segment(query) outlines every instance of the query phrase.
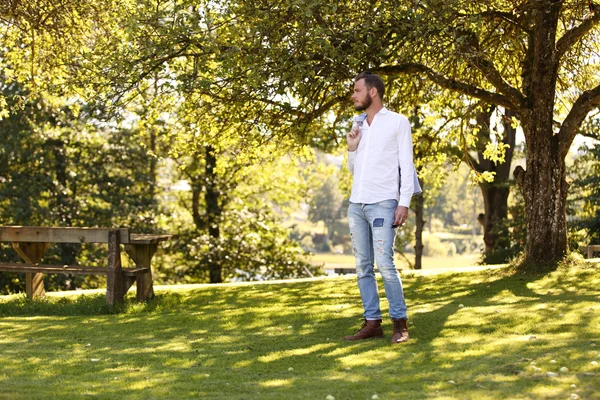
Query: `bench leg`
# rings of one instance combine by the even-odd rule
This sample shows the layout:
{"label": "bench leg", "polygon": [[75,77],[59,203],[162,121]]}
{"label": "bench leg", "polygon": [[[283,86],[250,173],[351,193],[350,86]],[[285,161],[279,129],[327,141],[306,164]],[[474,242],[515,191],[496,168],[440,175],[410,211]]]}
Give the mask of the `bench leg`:
{"label": "bench leg", "polygon": [[125,293],[121,262],[120,249],[120,239],[118,230],[109,230],[108,253],[107,284],[107,289],[106,296],[108,305],[113,305],[119,302],[123,302]]}
{"label": "bench leg", "polygon": [[149,268],[149,272],[138,276],[136,281],[137,299],[139,301],[149,300],[154,297],[152,272],[151,271],[151,261],[157,249],[158,244],[133,244],[124,246],[127,253],[133,260],[138,268]]}
{"label": "bench leg", "polygon": [[26,273],[26,296],[30,298],[39,297],[44,297],[45,293],[43,277],[43,273]]}
{"label": "bench leg", "polygon": [[[26,263],[34,264],[38,264],[51,243],[21,242],[13,242],[12,247]],[[45,296],[43,277],[43,273],[26,273],[26,296],[30,298],[35,297],[41,297]]]}
{"label": "bench leg", "polygon": [[152,274],[150,270],[149,272],[141,275],[138,275],[136,279],[136,297],[138,301],[143,301],[148,300],[154,297],[153,285]]}

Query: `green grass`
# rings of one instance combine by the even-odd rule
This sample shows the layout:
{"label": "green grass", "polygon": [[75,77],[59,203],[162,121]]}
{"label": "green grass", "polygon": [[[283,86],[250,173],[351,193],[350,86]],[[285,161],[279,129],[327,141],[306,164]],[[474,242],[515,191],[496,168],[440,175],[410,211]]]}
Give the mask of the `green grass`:
{"label": "green grass", "polygon": [[[42,301],[29,301],[20,296],[0,297],[0,399],[32,399],[123,398],[138,399],[177,398],[268,399],[325,399],[329,394],[337,399],[371,399],[376,393],[380,399],[567,399],[574,392],[582,399],[600,398],[600,367],[591,363],[600,361],[600,269],[582,267],[569,270],[561,269],[545,276],[516,275],[504,270],[425,276],[405,273],[404,284],[409,307],[411,340],[402,346],[388,344],[392,326],[387,318],[383,323],[387,339],[345,343],[341,336],[355,332],[362,312],[355,278],[344,277],[281,283],[174,287],[158,291],[158,298],[147,303],[128,302],[117,311],[106,306],[102,294],[82,296],[52,296]],[[385,299],[381,309],[388,311]]]}
{"label": "green grass", "polygon": [[[423,269],[440,269],[473,266],[477,264],[481,257],[479,254],[471,254],[467,255],[459,255],[451,257],[422,257]],[[309,261],[318,264],[324,264],[325,268],[332,268],[342,266],[348,266],[353,267],[355,264],[355,259],[353,255],[326,253],[316,253],[309,258]],[[409,266],[402,257],[396,255],[395,259],[396,265],[399,269],[409,270]],[[414,256],[409,254],[408,257],[414,263]]]}

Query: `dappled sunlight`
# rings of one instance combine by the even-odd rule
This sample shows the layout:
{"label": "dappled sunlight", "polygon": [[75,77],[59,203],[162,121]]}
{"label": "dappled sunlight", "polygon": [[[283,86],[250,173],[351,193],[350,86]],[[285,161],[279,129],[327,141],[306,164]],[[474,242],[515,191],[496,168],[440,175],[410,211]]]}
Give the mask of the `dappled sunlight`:
{"label": "dappled sunlight", "polygon": [[518,296],[510,290],[506,289],[501,291],[487,300],[487,304],[515,304],[527,299],[536,299],[536,297],[524,297]]}
{"label": "dappled sunlight", "polygon": [[331,357],[337,357],[359,352],[360,350],[364,348],[364,346],[360,344],[362,343],[358,343],[354,345],[349,345],[341,347],[337,347],[332,351],[325,353],[324,356]]}
{"label": "dappled sunlight", "polygon": [[231,367],[237,369],[247,368],[253,364],[253,361],[251,360],[242,360],[244,361],[239,361],[234,363]]}
{"label": "dappled sunlight", "polygon": [[365,383],[370,382],[370,378],[362,374],[350,371],[340,372],[334,371],[323,377],[324,380],[329,381],[340,381],[344,382]]}
{"label": "dappled sunlight", "polygon": [[[144,398],[312,398],[325,398],[329,393],[337,398],[370,398],[377,392],[381,399],[403,397],[416,393],[429,398],[514,398],[520,393],[537,398],[538,387],[554,388],[567,382],[590,388],[591,380],[583,374],[598,374],[598,367],[590,364],[600,354],[600,344],[593,346],[600,321],[600,299],[591,288],[574,294],[530,285],[531,279],[484,271],[476,274],[406,278],[404,282],[409,304],[409,332],[412,340],[400,347],[389,344],[392,327],[387,314],[387,301],[382,300],[384,339],[355,342],[342,341],[343,335],[356,331],[362,311],[354,279],[292,284],[203,287],[187,292],[180,290],[172,297],[165,291],[155,300],[110,314],[100,306],[101,297],[84,306],[68,303],[21,303],[0,308],[0,312],[21,314],[0,319],[0,385],[10,391],[32,388],[26,393],[43,393],[74,397],[87,393],[109,398],[135,397]],[[547,378],[544,374],[564,366],[571,371],[556,378]],[[539,278],[534,284],[553,286]],[[60,315],[71,307],[75,314]],[[79,316],[78,307],[89,307]],[[533,369],[533,361],[541,371]]]}
{"label": "dappled sunlight", "polygon": [[265,363],[271,362],[285,358],[290,357],[306,355],[319,351],[325,350],[336,345],[332,343],[328,343],[326,344],[319,344],[304,348],[300,348],[296,349],[283,351],[279,352],[274,352],[264,356],[258,357],[258,361]]}
{"label": "dappled sunlight", "polygon": [[262,382],[260,382],[260,385],[264,387],[288,387],[294,384],[295,379],[272,379],[274,380],[269,380]]}
{"label": "dappled sunlight", "polygon": [[402,358],[403,354],[393,348],[386,347],[382,349],[377,349],[369,351],[365,351],[336,358],[343,367],[373,366],[374,366],[398,360]]}

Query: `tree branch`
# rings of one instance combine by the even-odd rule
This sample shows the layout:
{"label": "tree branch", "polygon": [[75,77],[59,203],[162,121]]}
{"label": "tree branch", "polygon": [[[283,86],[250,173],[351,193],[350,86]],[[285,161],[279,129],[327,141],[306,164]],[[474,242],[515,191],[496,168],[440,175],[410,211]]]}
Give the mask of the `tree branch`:
{"label": "tree branch", "polygon": [[[524,32],[529,32],[529,30],[516,19],[514,19],[515,15],[509,12],[504,12],[497,10],[487,10],[480,13],[474,14],[472,16],[477,16],[485,18],[492,20],[495,19],[504,21],[517,28]],[[469,17],[470,15],[459,13],[462,17]]]}
{"label": "tree branch", "polygon": [[509,97],[512,103],[516,105],[523,104],[525,100],[521,92],[505,81],[501,74],[490,60],[486,58],[483,51],[481,51],[479,41],[476,35],[469,30],[461,30],[457,32],[458,38],[465,39],[465,43],[458,46],[461,47],[468,64],[479,70],[488,81],[501,93]]}
{"label": "tree branch", "polygon": [[566,156],[573,141],[578,131],[581,124],[591,110],[592,111],[595,107],[600,107],[600,84],[593,89],[583,92],[581,96],[577,99],[566,118],[564,120],[559,132],[560,142],[560,152],[562,157]]}
{"label": "tree branch", "polygon": [[484,101],[490,104],[498,105],[518,112],[522,108],[520,103],[521,99],[513,99],[501,94],[491,92],[473,85],[458,81],[458,80],[446,77],[439,73],[424,65],[416,63],[397,64],[396,65],[382,66],[373,70],[375,72],[384,75],[406,74],[415,73],[424,74],[432,81],[441,87],[461,93]]}
{"label": "tree branch", "polygon": [[593,7],[593,14],[589,17],[583,20],[581,24],[567,31],[558,41],[556,46],[558,59],[562,58],[562,57],[571,47],[591,30],[595,27],[594,26],[600,22],[600,11],[598,7]]}

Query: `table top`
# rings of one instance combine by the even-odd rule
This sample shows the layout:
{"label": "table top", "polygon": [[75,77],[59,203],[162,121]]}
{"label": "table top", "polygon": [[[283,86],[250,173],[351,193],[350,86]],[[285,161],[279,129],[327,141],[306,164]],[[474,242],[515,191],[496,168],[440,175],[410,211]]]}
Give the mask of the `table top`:
{"label": "table top", "polygon": [[120,242],[123,244],[152,244],[172,239],[176,235],[164,234],[142,234],[130,233],[128,228],[111,228],[89,227],[46,227],[24,226],[0,226],[0,241],[11,242],[31,242],[62,243],[108,243],[108,232],[116,230],[120,232]]}
{"label": "table top", "polygon": [[177,235],[161,234],[136,234],[132,233],[129,240],[130,244],[150,244],[157,243],[175,238]]}

